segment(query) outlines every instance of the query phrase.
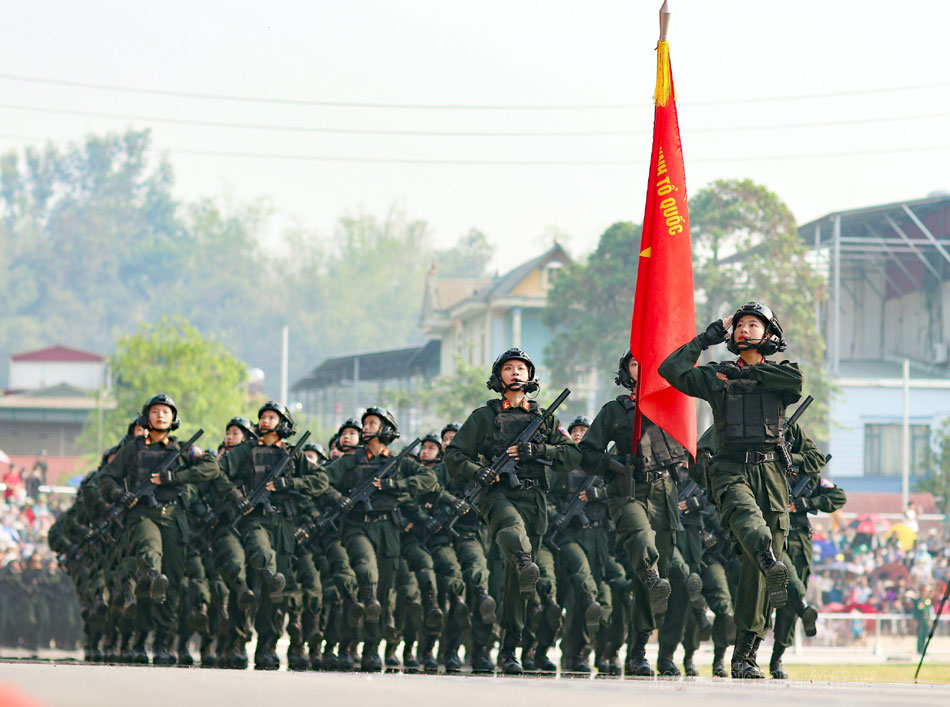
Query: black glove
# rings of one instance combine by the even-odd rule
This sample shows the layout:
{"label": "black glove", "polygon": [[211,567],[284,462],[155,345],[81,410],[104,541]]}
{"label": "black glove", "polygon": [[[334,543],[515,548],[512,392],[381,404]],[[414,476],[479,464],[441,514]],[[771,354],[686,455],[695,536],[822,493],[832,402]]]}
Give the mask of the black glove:
{"label": "black glove", "polygon": [[561,514],[556,512],[550,515],[549,521],[550,525],[555,528],[561,528],[565,521],[565,517]]}
{"label": "black glove", "polygon": [[742,369],[734,362],[724,362],[718,367],[717,372],[721,373],[731,380],[736,380],[742,378]]}
{"label": "black glove", "polygon": [[437,517],[431,515],[426,521],[424,525],[425,532],[428,534],[434,534],[439,532],[442,528],[442,524]]}
{"label": "black glove", "polygon": [[524,461],[531,461],[545,456],[547,450],[545,445],[541,443],[528,442],[524,442],[518,445],[518,452],[519,460]]}
{"label": "black glove", "polygon": [[811,498],[805,497],[796,498],[793,504],[796,512],[806,512],[814,508],[815,505]]}
{"label": "black glove", "polygon": [[91,537],[94,533],[93,529],[85,525],[80,524],[77,529],[78,529],[82,539],[85,540]]}
{"label": "black glove", "polygon": [[352,509],[353,505],[353,501],[347,496],[341,494],[334,498],[337,505],[343,512],[347,512]]}
{"label": "black glove", "polygon": [[727,333],[723,325],[721,320],[716,320],[708,326],[706,330],[697,336],[703,349],[707,349],[711,346],[724,342],[727,338]]}
{"label": "black glove", "polygon": [[203,527],[210,528],[214,524],[215,518],[215,514],[210,508],[203,513],[199,519],[200,522]]}
{"label": "black glove", "polygon": [[685,500],[686,507],[687,512],[695,512],[700,510],[703,505],[699,496],[691,496]]}
{"label": "black glove", "polygon": [[245,497],[243,497],[235,504],[236,516],[239,517],[243,516],[249,513],[252,509],[252,505],[249,499]]}
{"label": "black glove", "polygon": [[291,478],[284,476],[276,477],[273,482],[275,491],[285,491],[293,489],[293,481]]}
{"label": "black glove", "polygon": [[491,486],[497,478],[497,473],[489,467],[481,467],[474,477],[475,481],[484,486]]}
{"label": "black glove", "polygon": [[137,498],[134,494],[128,491],[124,491],[117,499],[117,503],[127,508],[131,508],[136,504]]}
{"label": "black glove", "polygon": [[380,484],[379,486],[380,490],[397,490],[397,484],[396,480],[391,477],[379,479]]}
{"label": "black glove", "polygon": [[175,484],[177,480],[175,476],[176,472],[172,470],[165,470],[159,474],[159,485],[170,485]]}
{"label": "black glove", "polygon": [[311,530],[313,529],[314,525],[307,520],[304,525],[298,528],[295,532],[295,540],[298,544],[306,542],[310,537]]}
{"label": "black glove", "polygon": [[463,499],[457,499],[452,505],[453,510],[459,515],[463,515],[467,513],[471,510],[471,506],[468,502]]}
{"label": "black glove", "polygon": [[607,497],[607,492],[605,487],[601,486],[596,486],[591,488],[587,492],[589,502],[600,501],[605,501]]}

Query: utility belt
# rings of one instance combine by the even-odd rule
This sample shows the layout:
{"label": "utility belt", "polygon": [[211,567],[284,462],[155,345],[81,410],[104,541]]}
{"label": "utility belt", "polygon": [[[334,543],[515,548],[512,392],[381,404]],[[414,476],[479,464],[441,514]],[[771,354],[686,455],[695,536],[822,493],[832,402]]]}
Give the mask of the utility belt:
{"label": "utility belt", "polygon": [[545,492],[550,488],[546,478],[523,478],[519,476],[520,487],[516,488],[511,488],[503,476],[495,485],[500,487],[504,490],[519,491],[524,491],[536,488]]}
{"label": "utility belt", "polygon": [[373,524],[390,520],[394,520],[394,511],[390,510],[385,511],[370,511],[359,514],[352,515],[349,519],[353,523]]}
{"label": "utility belt", "polygon": [[764,463],[775,462],[780,460],[779,454],[775,449],[769,450],[740,450],[720,452],[713,459],[717,461],[724,461],[741,464],[750,464],[755,465]]}

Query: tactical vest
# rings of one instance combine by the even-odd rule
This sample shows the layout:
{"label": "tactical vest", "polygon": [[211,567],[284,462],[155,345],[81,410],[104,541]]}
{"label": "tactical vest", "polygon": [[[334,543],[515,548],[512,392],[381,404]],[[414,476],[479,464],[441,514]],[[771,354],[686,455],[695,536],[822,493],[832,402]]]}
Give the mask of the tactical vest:
{"label": "tactical vest", "polygon": [[278,464],[286,455],[286,451],[281,447],[274,445],[260,445],[252,446],[251,453],[253,471],[247,492],[251,492],[255,489],[259,487],[269,471]]}
{"label": "tactical vest", "polygon": [[785,408],[778,392],[762,390],[756,381],[742,380],[734,380],[726,383],[723,395],[723,417],[724,421],[723,440],[727,449],[720,452],[736,449],[741,450],[775,446],[782,441],[782,430],[785,419]]}
{"label": "tactical vest", "polygon": [[[638,457],[638,472],[650,472],[662,470],[689,462],[689,455],[685,448],[647,417],[643,416],[641,424],[641,436]],[[627,394],[617,398],[628,413],[628,424],[625,429],[629,432],[624,436],[614,437],[619,452],[628,456],[632,452],[634,424],[636,404]],[[620,444],[625,436],[625,445]]]}
{"label": "tactical vest", "polygon": [[[582,471],[578,470],[573,470],[567,474],[568,500],[573,499],[587,480],[591,477]],[[586,503],[584,510],[589,521],[596,522],[601,522],[605,520],[607,516],[607,507],[605,501],[596,501]],[[593,484],[592,489],[603,485],[603,480],[598,478]]]}
{"label": "tactical vest", "polygon": [[[541,412],[539,405],[536,401],[529,401],[529,410],[519,407],[513,407],[503,410],[503,400],[498,399],[489,401],[489,406],[495,414],[491,452],[490,458],[494,458],[498,455],[506,451],[515,439]],[[527,462],[519,461],[516,466],[518,477],[524,479],[545,479],[545,466],[534,461]],[[546,432],[546,425],[542,425],[539,431],[540,435],[544,436]]]}
{"label": "tactical vest", "polygon": [[[368,479],[376,477],[392,457],[380,456],[368,457],[368,450],[359,447],[355,454],[357,462],[354,472],[356,480],[353,485],[354,489]],[[392,511],[398,506],[397,496],[398,492],[394,490],[378,490],[371,496],[371,503],[374,511]]]}
{"label": "tactical vest", "polygon": [[[136,468],[134,480],[134,487],[150,480],[151,476],[168,456],[177,451],[177,445],[172,444],[164,445],[146,445],[142,437],[137,442],[138,448],[136,459]],[[175,484],[161,484],[154,487],[154,496],[157,503],[164,504],[177,501],[182,486]]]}

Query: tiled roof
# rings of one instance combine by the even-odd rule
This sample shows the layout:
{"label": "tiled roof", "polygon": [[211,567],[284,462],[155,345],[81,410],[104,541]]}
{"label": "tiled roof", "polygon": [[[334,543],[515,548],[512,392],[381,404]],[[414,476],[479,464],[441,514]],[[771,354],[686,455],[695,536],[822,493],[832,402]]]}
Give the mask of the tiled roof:
{"label": "tiled roof", "polygon": [[11,360],[18,362],[103,362],[103,357],[97,354],[78,350],[59,345],[47,348],[10,355]]}

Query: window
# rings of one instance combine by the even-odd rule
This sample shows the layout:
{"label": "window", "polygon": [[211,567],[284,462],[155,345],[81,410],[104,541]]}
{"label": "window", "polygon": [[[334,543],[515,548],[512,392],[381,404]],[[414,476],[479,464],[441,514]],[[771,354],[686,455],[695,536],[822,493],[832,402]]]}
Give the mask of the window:
{"label": "window", "polygon": [[542,268],[542,289],[546,290],[552,287],[563,267],[563,263],[556,261],[551,261]]}
{"label": "window", "polygon": [[[865,476],[900,476],[902,464],[902,424],[864,424],[865,451],[864,472]],[[910,475],[926,474],[929,461],[930,447],[930,425],[911,424],[910,429]]]}

